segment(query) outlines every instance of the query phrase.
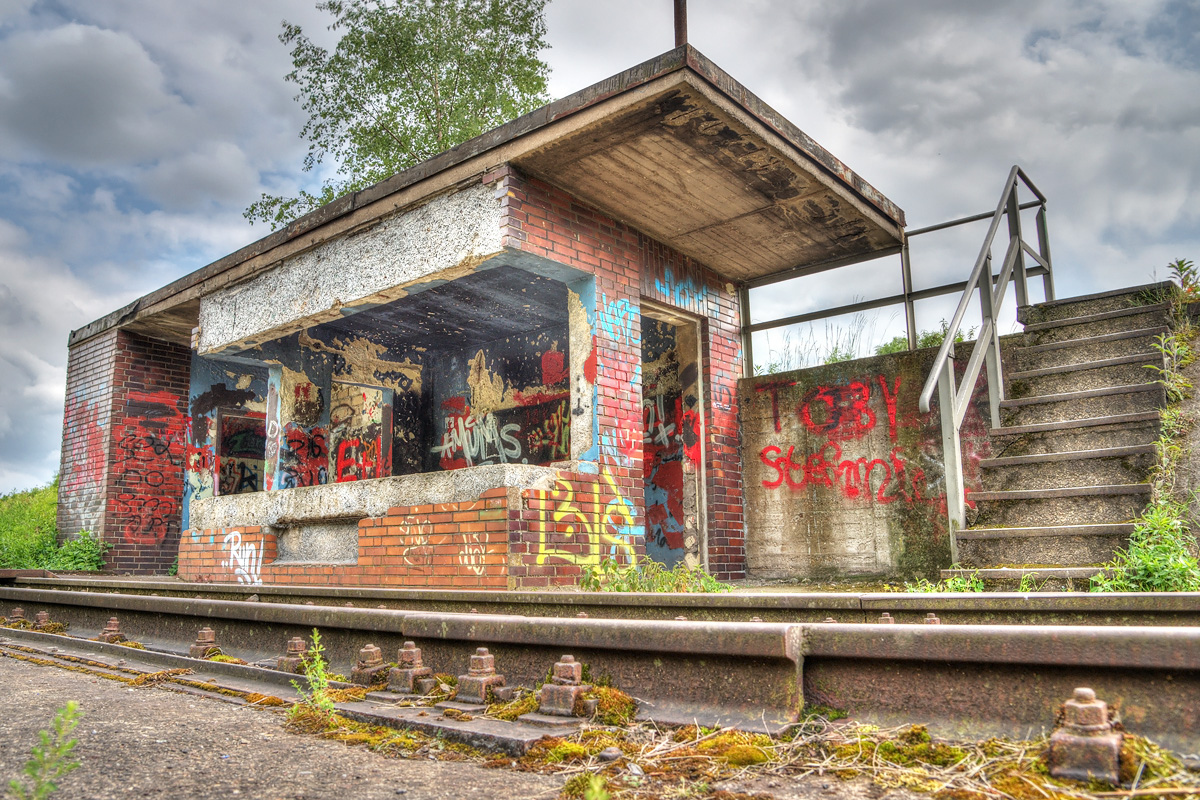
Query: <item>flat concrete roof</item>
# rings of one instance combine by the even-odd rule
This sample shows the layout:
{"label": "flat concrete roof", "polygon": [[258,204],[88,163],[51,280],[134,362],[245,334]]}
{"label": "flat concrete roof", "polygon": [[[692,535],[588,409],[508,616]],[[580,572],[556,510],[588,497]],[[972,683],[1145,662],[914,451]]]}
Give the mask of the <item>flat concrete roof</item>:
{"label": "flat concrete roof", "polygon": [[703,263],[736,283],[805,266],[860,256],[898,246],[903,239],[904,212],[853,171],[688,44],[684,45],[492,130],[361,191],[346,195],[70,334],[72,346],[115,326],[188,345],[202,295],[247,279],[288,258],[470,181],[505,163],[548,182]]}

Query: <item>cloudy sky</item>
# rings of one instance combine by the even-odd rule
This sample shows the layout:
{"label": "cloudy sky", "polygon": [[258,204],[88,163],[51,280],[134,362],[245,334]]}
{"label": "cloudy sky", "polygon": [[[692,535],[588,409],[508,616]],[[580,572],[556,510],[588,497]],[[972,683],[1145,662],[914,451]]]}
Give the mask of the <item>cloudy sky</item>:
{"label": "cloudy sky", "polygon": [[[690,0],[690,42],[906,209],[912,228],[990,208],[1010,165],[1019,162],[1050,197],[1053,251],[1060,297],[1148,281],[1176,257],[1200,258],[1200,0],[928,0],[908,4],[892,0]],[[283,18],[320,32],[324,16],[302,0],[0,0],[0,493],[50,480],[58,466],[68,332],[267,233],[244,222],[241,211],[263,191],[290,192],[320,180],[299,170],[306,147],[297,134],[305,119],[283,77],[291,65],[277,37]],[[552,0],[547,14],[553,96],[568,94],[672,47],[671,0]],[[919,285],[952,280],[970,267],[982,230],[930,244],[917,263]],[[781,315],[855,298],[831,288],[782,294]],[[921,313],[935,324],[944,307],[932,305]]]}

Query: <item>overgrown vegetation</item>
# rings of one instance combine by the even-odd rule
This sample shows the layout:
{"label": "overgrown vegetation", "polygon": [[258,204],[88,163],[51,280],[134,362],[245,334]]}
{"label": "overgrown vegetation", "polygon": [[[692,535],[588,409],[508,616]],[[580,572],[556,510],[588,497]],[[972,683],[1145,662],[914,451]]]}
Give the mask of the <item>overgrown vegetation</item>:
{"label": "overgrown vegetation", "polygon": [[305,656],[304,667],[307,689],[297,681],[293,681],[292,685],[300,697],[300,701],[288,710],[288,723],[297,727],[311,729],[323,729],[328,726],[335,712],[334,700],[330,695],[330,679],[318,628],[314,628],[312,634],[312,643]]}
{"label": "overgrown vegetation", "polygon": [[26,762],[24,769],[25,780],[12,779],[9,785],[11,796],[19,800],[42,800],[58,789],[56,780],[77,768],[80,764],[69,757],[78,741],[70,736],[79,723],[82,716],[75,701],[70,701],[58,711],[53,722],[51,731],[43,730],[39,732],[40,743],[33,747],[30,760]]}
{"label": "overgrown vegetation", "polygon": [[[897,336],[882,344],[873,346],[878,317],[861,312],[851,316],[846,325],[825,322],[822,336],[818,336],[817,329],[811,326],[802,333],[789,331],[784,334],[780,346],[772,347],[768,339],[766,363],[755,368],[755,375],[773,374],[821,365],[827,365],[875,355],[882,355],[899,353],[908,351],[907,335]],[[922,330],[917,334],[917,348],[939,348],[948,332],[949,323],[943,318],[937,328]],[[959,329],[954,340],[960,344],[974,339],[977,328],[971,327],[965,331]]]}
{"label": "overgrown vegetation", "polygon": [[715,579],[700,566],[690,567],[680,561],[673,569],[667,569],[665,565],[646,557],[632,564],[622,565],[611,559],[602,560],[598,566],[584,565],[579,585],[586,591],[625,592],[666,592],[711,593],[731,591],[733,587]]}
{"label": "overgrown vegetation", "polygon": [[[914,583],[904,582],[904,591],[912,593],[970,592],[985,592],[985,584],[976,572],[972,572],[968,575],[956,575],[939,581],[935,583],[923,578],[918,578]],[[961,569],[960,565],[954,564],[951,569]]]}
{"label": "overgrown vegetation", "polygon": [[310,38],[301,26],[284,21],[280,41],[291,48],[292,70],[284,78],[298,87],[297,99],[309,117],[299,135],[310,143],[302,169],[310,172],[328,157],[336,163],[336,177],[327,178],[315,195],[301,189],[297,197],[263,195],[243,213],[251,223],[266,222],[274,229],[346,193],[360,190],[547,103],[548,66],[539,55],[545,46],[544,0],[426,0],[417,3],[394,0],[322,0],[316,7],[332,16],[328,29],[339,38],[332,53]]}
{"label": "overgrown vegetation", "polygon": [[61,544],[57,541],[56,522],[58,483],[57,478],[48,485],[29,490],[0,495],[0,568],[12,569],[81,570],[102,570],[104,552],[111,547],[90,533],[82,530],[77,536],[64,539]]}
{"label": "overgrown vegetation", "polygon": [[1187,306],[1200,299],[1197,270],[1191,261],[1180,259],[1168,266],[1179,288],[1167,298],[1171,305],[1171,331],[1156,338],[1156,348],[1163,356],[1163,366],[1148,365],[1157,375],[1168,401],[1168,407],[1161,412],[1160,435],[1155,444],[1155,463],[1150,476],[1152,491],[1150,502],[1137,521],[1127,549],[1121,549],[1091,580],[1091,591],[1128,592],[1200,591],[1200,563],[1197,559],[1197,541],[1190,531],[1189,501],[1196,502],[1196,494],[1182,492],[1179,485],[1180,470],[1190,459],[1190,450],[1187,443],[1196,421],[1183,405],[1191,396],[1192,385],[1183,371],[1197,359],[1194,347],[1196,332]]}
{"label": "overgrown vegetation", "polygon": [[[917,348],[933,348],[940,347],[944,341],[949,329],[949,322],[943,318],[939,323],[940,327],[932,330],[921,330],[916,337]],[[908,350],[908,343],[907,336],[898,336],[875,348],[875,355],[883,355],[904,352]],[[977,331],[977,327],[972,327],[965,331],[956,331],[955,342],[960,343],[973,340]]]}

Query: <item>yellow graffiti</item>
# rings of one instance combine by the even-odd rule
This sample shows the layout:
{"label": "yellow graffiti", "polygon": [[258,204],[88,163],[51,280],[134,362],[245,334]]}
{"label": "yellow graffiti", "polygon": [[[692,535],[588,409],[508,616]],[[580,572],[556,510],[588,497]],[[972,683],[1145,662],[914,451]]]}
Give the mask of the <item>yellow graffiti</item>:
{"label": "yellow graffiti", "polygon": [[577,493],[575,485],[565,480],[556,480],[554,491],[534,493],[534,497],[542,501],[539,518],[535,524],[538,540],[537,564],[544,564],[548,558],[559,558],[578,565],[598,565],[605,557],[633,564],[637,559],[635,544],[636,532],[634,506],[621,493],[608,470],[601,470],[600,476],[606,489],[602,491],[601,481],[592,482],[590,492],[584,490]]}

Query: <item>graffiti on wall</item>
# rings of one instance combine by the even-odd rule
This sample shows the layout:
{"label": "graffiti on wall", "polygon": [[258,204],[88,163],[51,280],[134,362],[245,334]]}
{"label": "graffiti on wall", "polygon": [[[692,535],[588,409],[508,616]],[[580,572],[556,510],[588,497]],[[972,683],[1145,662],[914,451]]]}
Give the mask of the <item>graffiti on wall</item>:
{"label": "graffiti on wall", "polygon": [[557,479],[553,490],[529,492],[529,507],[537,510],[538,517],[531,526],[536,537],[536,560],[539,565],[553,559],[577,565],[598,565],[602,560],[611,559],[628,563],[636,563],[638,530],[635,507],[618,485],[611,472],[602,468],[596,478],[586,482]]}
{"label": "graffiti on wall", "polygon": [[319,425],[308,428],[296,423],[288,423],[284,428],[284,435],[279,447],[280,488],[286,489],[321,485],[327,483],[329,457],[325,431]]}
{"label": "graffiti on wall", "polygon": [[62,485],[67,491],[60,492],[66,518],[78,530],[98,530],[103,508],[103,488],[105,459],[103,429],[100,423],[100,406],[77,397],[70,397],[66,403]]}
{"label": "graffiti on wall", "polygon": [[263,478],[266,442],[266,428],[263,414],[246,413],[242,414],[221,414],[218,419],[219,433],[217,443],[218,472],[217,483],[219,495],[228,495],[259,491],[264,487]]}
{"label": "graffiti on wall", "polygon": [[643,399],[643,474],[646,508],[646,546],[648,555],[670,566],[682,561],[698,564],[697,469],[700,458],[700,423],[697,361],[694,335],[689,328],[649,318],[642,319]]}
{"label": "graffiti on wall", "polygon": [[180,498],[176,495],[178,478],[188,452],[188,418],[178,410],[179,399],[167,391],[148,392],[132,390],[128,393],[125,419],[114,447],[113,471],[119,478],[119,489],[110,502],[123,538],[128,543],[142,545],[159,545],[171,532],[179,532]]}
{"label": "graffiti on wall", "polygon": [[391,430],[391,415],[387,389],[334,382],[332,390],[329,443],[329,464],[335,483],[377,478],[391,474],[388,450],[390,435],[386,440],[382,432]]}
{"label": "graffiti on wall", "polygon": [[[788,443],[766,444],[758,454],[765,471],[761,483],[766,489],[833,490],[846,500],[866,503],[945,504],[940,435],[936,425],[931,426],[914,408],[901,413],[898,402],[904,377],[877,375],[856,378],[836,385],[819,385],[806,390],[794,404],[796,380],[769,381],[755,385],[755,391],[769,398],[773,431],[804,429],[808,444],[803,447]],[[978,474],[978,462],[986,456],[986,424],[978,411],[978,402],[971,402],[963,430],[965,468],[969,479]],[[855,442],[879,438],[886,427],[889,450],[873,455]]]}
{"label": "graffiti on wall", "polygon": [[569,450],[569,422],[566,392],[548,402],[480,414],[470,412],[463,398],[452,398],[442,404],[445,412],[443,433],[439,444],[432,448],[444,470],[495,463],[522,463],[543,464],[567,458]]}
{"label": "graffiti on wall", "polygon": [[228,557],[221,562],[222,567],[229,570],[240,584],[259,585],[263,583],[261,576],[261,570],[263,559],[263,553],[261,549],[256,543],[244,541],[241,532],[234,530],[224,536],[222,543],[222,550],[228,551]]}
{"label": "graffiti on wall", "polygon": [[417,515],[409,515],[399,519],[395,524],[402,569],[416,574],[430,575],[434,573],[435,555],[452,555],[454,562],[476,576],[483,576],[486,572],[487,538],[485,533],[435,533],[433,524],[429,522],[428,517]]}

